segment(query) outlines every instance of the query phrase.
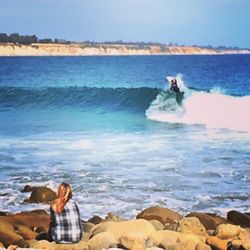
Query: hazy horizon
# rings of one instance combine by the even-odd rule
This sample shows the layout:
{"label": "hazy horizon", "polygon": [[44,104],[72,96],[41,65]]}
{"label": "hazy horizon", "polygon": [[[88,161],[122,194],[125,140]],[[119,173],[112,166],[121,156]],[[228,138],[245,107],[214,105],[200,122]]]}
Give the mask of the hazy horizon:
{"label": "hazy horizon", "polygon": [[250,2],[246,0],[212,0],[208,2],[195,0],[186,1],[182,0],[177,1],[171,0],[139,0],[135,1],[129,0],[87,0],[83,1],[79,0],[74,0],[70,1],[64,0],[56,0],[52,1],[48,0],[25,0],[21,1],[15,0],[0,0],[1,7],[0,14],[0,22],[6,24],[1,27],[0,32],[9,34],[12,33],[18,33],[22,35],[30,35],[34,34],[40,38],[63,39],[78,42],[91,41],[95,42],[116,41],[122,40],[124,42],[149,42],[165,44],[176,43],[179,45],[217,46],[250,48],[250,35],[249,31],[250,17]]}

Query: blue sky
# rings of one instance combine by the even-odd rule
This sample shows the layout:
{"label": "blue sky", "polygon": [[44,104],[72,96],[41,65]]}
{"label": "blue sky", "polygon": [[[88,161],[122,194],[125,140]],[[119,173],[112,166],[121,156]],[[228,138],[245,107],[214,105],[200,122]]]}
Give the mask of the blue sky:
{"label": "blue sky", "polygon": [[17,32],[21,34],[35,34],[40,38],[50,37],[51,38],[62,38],[70,40],[79,41],[91,40],[92,41],[114,41],[118,40],[129,41],[149,41],[166,43],[173,42],[180,44],[193,45],[209,45],[216,46],[220,45],[231,46],[236,46],[244,48],[250,48],[250,0],[0,0],[0,32],[9,33]]}

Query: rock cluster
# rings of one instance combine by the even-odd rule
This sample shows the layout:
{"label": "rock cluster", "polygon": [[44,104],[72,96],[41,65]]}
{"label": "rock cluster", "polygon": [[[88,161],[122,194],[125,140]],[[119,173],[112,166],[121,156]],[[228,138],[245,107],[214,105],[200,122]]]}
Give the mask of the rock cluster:
{"label": "rock cluster", "polygon": [[82,240],[76,244],[58,244],[44,240],[39,241],[35,239],[39,233],[48,231],[50,220],[50,216],[46,211],[38,210],[14,214],[4,213],[0,213],[0,248],[3,247],[10,249],[15,249],[14,245],[23,248],[61,250],[95,250],[108,249],[153,250],[167,249],[168,250],[250,250],[250,215],[234,211],[229,211],[226,219],[214,214],[193,212],[184,217],[171,209],[157,206],[153,206],[146,209],[137,215],[135,219],[125,220],[116,215],[109,213],[105,219],[95,216],[87,221],[82,221],[84,233]]}

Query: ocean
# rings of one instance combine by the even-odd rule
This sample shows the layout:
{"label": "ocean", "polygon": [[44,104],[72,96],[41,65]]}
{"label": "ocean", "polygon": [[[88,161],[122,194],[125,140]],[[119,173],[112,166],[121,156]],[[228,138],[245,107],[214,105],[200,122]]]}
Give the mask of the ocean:
{"label": "ocean", "polygon": [[[20,192],[25,185],[40,186],[47,186],[54,189],[64,180],[73,186],[73,198],[78,202],[83,220],[95,215],[104,216],[110,211],[125,218],[132,218],[142,210],[153,205],[165,206],[183,214],[193,211],[206,212],[214,212],[224,216],[231,208],[243,212],[249,211],[250,205],[250,55],[199,55],[174,56],[117,56],[65,57],[0,57],[0,211],[17,212],[40,208],[49,209],[47,204],[28,204],[22,203],[30,194]],[[175,76],[184,92],[184,97],[181,104],[177,103],[175,94],[171,92],[165,78],[170,75]]]}

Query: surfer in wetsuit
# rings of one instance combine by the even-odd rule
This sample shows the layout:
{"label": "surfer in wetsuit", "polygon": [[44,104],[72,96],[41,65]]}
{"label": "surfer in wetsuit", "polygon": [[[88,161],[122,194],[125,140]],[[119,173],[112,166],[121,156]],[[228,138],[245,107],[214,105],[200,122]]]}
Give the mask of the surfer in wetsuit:
{"label": "surfer in wetsuit", "polygon": [[176,92],[174,93],[179,93],[180,91],[180,90],[177,84],[177,81],[174,77],[171,81],[171,85],[170,90]]}
{"label": "surfer in wetsuit", "polygon": [[170,91],[172,91],[176,93],[176,100],[179,106],[180,104],[181,106],[183,98],[184,94],[184,92],[180,90],[179,85],[178,87],[177,81],[174,77],[172,80],[171,78],[171,84]]}

